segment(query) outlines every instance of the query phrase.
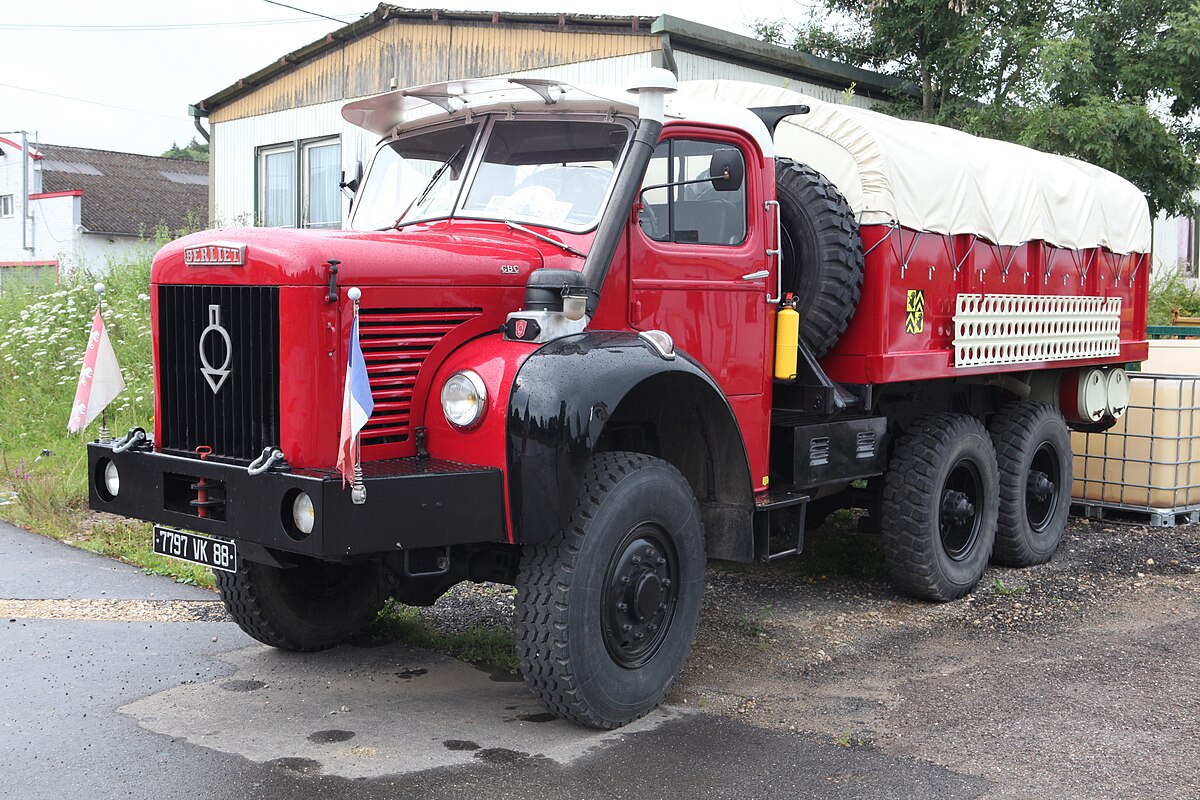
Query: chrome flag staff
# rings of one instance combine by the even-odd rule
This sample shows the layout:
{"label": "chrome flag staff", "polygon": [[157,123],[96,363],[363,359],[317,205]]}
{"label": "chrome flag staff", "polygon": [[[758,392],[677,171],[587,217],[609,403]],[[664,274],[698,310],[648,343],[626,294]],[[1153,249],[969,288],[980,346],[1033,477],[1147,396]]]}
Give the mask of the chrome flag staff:
{"label": "chrome flag staff", "polygon": [[359,434],[375,409],[366,367],[359,339],[359,301],[362,292],[355,286],[347,290],[347,297],[353,302],[354,316],[348,351],[348,364],[344,391],[337,467],[343,477],[343,487],[348,480],[352,487],[352,501],[356,504],[363,504],[366,500],[366,490],[363,481],[359,450],[360,446]]}
{"label": "chrome flag staff", "polygon": [[[69,433],[80,432],[90,424],[126,386],[102,318],[102,295],[105,289],[103,283],[97,283],[94,288],[100,298],[89,337],[68,428]],[[101,423],[100,439],[108,438],[106,414]]]}

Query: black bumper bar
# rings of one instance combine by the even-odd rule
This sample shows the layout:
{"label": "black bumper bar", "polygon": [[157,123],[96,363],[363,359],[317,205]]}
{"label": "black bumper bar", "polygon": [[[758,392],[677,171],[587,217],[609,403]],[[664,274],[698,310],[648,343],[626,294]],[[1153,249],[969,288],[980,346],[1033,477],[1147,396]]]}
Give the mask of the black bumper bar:
{"label": "black bumper bar", "polygon": [[[366,503],[357,506],[336,471],[303,469],[269,470],[252,477],[244,466],[143,450],[114,453],[111,442],[88,444],[89,502],[91,509],[121,515],[290,552],[330,559],[424,547],[507,541],[504,522],[502,476],[498,469],[429,459],[409,458],[363,463]],[[315,517],[311,533],[303,534],[293,521],[293,505],[302,491],[312,500]],[[117,468],[120,489],[114,496],[106,487],[104,475],[109,462]]]}

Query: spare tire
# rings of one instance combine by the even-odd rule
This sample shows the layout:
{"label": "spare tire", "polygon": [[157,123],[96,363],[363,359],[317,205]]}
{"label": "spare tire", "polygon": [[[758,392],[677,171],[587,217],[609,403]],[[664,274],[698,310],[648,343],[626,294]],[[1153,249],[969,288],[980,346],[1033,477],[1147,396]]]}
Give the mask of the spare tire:
{"label": "spare tire", "polygon": [[777,190],[782,222],[782,284],[784,292],[792,292],[797,299],[800,316],[800,339],[815,356],[822,356],[831,349],[846,329],[860,299],[863,279],[863,250],[857,222],[847,200],[823,175],[806,165],[780,158],[776,162]]}

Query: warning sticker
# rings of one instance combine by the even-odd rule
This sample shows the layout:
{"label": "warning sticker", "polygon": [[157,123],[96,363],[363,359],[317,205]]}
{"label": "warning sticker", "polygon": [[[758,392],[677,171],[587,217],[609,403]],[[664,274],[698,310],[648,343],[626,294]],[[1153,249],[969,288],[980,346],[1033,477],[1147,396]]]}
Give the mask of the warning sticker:
{"label": "warning sticker", "polygon": [[909,334],[919,334],[923,332],[924,312],[924,290],[907,290],[905,332]]}

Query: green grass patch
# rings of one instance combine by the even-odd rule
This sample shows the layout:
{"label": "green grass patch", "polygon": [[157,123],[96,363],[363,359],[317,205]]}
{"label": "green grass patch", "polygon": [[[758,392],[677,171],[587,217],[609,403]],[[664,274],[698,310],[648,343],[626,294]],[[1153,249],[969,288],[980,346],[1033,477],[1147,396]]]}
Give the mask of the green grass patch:
{"label": "green grass patch", "polygon": [[474,626],[462,632],[448,632],[437,629],[415,608],[402,605],[390,599],[383,609],[361,637],[369,644],[380,644],[399,641],[414,647],[436,651],[466,662],[494,667],[513,673],[518,672],[518,658],[512,632],[505,628]]}
{"label": "green grass patch", "polygon": [[1175,272],[1166,272],[1163,276],[1157,277],[1152,281],[1149,291],[1148,324],[1154,326],[1164,326],[1171,325],[1172,309],[1179,309],[1182,316],[1200,317],[1200,290],[1186,278]]}
{"label": "green grass patch", "polygon": [[0,519],[92,551],[120,559],[185,583],[211,587],[213,580],[209,570],[153,555],[149,525],[91,513],[87,507],[86,442],[98,435],[99,419],[80,436],[68,434],[66,429],[97,301],[93,286],[98,281],[105,283],[104,312],[106,326],[127,386],[109,407],[108,426],[115,435],[137,425],[149,429],[153,422],[152,347],[149,310],[150,255],[132,261],[109,264],[100,274],[84,270],[64,276],[58,286],[15,286],[0,293],[0,469]]}

